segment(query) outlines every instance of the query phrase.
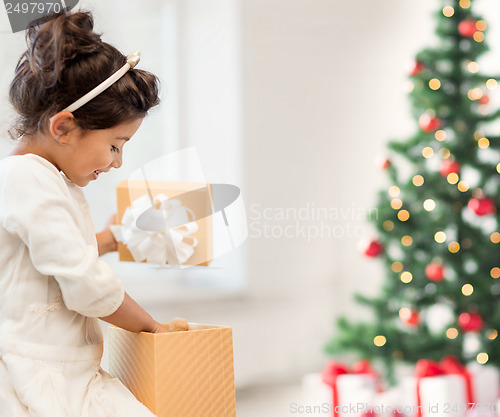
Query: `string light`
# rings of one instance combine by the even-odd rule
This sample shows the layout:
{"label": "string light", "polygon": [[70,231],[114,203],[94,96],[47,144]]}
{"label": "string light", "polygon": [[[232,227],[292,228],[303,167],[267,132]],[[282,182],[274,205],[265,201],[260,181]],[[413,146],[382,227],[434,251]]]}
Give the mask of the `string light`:
{"label": "string light", "polygon": [[484,41],[485,37],[483,33],[479,31],[476,31],[473,36],[473,39],[477,42],[479,43]]}
{"label": "string light", "polygon": [[460,7],[462,7],[464,9],[470,8],[471,4],[470,0],[460,0],[459,5],[460,3]]}
{"label": "string light", "polygon": [[386,220],[385,222],[384,220],[383,226],[384,230],[391,232],[394,228],[394,223],[392,221],[388,220]]}
{"label": "string light", "polygon": [[476,29],[478,29],[480,31],[485,31],[487,28],[487,23],[483,20],[478,20],[476,23]]}
{"label": "string light", "polygon": [[497,88],[498,84],[498,82],[494,79],[488,79],[486,83],[486,87],[490,90],[495,90]]}
{"label": "string light", "polygon": [[401,238],[401,242],[403,246],[407,247],[412,245],[413,241],[412,237],[408,235],[406,235]]}
{"label": "string light", "polygon": [[496,167],[497,172],[500,173],[500,163],[498,163]]}
{"label": "string light", "polygon": [[441,149],[440,149],[439,153],[443,160],[444,159],[448,159],[450,157],[451,153],[448,148],[443,148]]}
{"label": "string light", "polygon": [[445,6],[442,11],[443,15],[446,17],[450,17],[454,15],[454,8],[451,6]]}
{"label": "string light", "polygon": [[496,244],[499,243],[500,243],[500,233],[498,232],[493,232],[490,236],[490,238],[491,242]]}
{"label": "string light", "polygon": [[403,269],[403,264],[401,262],[397,261],[395,262],[393,262],[391,266],[391,270],[396,273],[398,273],[402,271]]}
{"label": "string light", "polygon": [[485,149],[489,147],[490,143],[490,142],[487,138],[483,137],[478,140],[478,147],[482,149]]}
{"label": "string light", "polygon": [[465,131],[465,130],[467,126],[462,120],[457,120],[454,124],[454,126],[456,130],[461,132]]}
{"label": "string light", "polygon": [[481,89],[479,88],[475,88],[468,91],[468,98],[471,100],[477,100],[483,97],[483,93]]}
{"label": "string light", "polygon": [[397,215],[398,219],[403,222],[408,220],[410,216],[410,213],[406,210],[400,210]]}
{"label": "string light", "polygon": [[500,278],[500,269],[499,267],[495,267],[491,269],[490,273],[491,277],[495,279]]}
{"label": "string light", "polygon": [[452,184],[456,184],[459,180],[459,177],[457,173],[451,172],[453,173],[448,174],[447,179],[448,183]]}
{"label": "string light", "polygon": [[476,359],[479,364],[484,364],[488,362],[489,358],[488,354],[485,352],[481,352],[477,355]]}
{"label": "string light", "polygon": [[472,246],[472,242],[470,238],[466,238],[462,239],[462,240],[461,244],[463,248],[470,248]]}
{"label": "string light", "polygon": [[441,83],[439,79],[435,78],[434,78],[429,81],[429,86],[431,90],[437,90],[441,87]]}
{"label": "string light", "polygon": [[424,184],[424,180],[423,176],[419,175],[415,175],[412,179],[412,183],[416,186],[418,187],[423,185]]}
{"label": "string light", "polygon": [[448,328],[446,332],[446,336],[450,339],[455,339],[458,335],[458,330],[455,328]]}
{"label": "string light", "polygon": [[381,347],[385,345],[387,341],[386,337],[382,335],[377,335],[374,339],[373,341],[374,343],[377,347]]}
{"label": "string light", "polygon": [[428,199],[424,201],[423,206],[426,211],[430,211],[434,210],[436,205],[434,200],[430,199]]}
{"label": "string light", "polygon": [[398,313],[400,318],[403,319],[409,319],[407,318],[411,317],[411,310],[408,308],[404,307],[400,309]]}
{"label": "string light", "polygon": [[436,140],[440,141],[444,141],[446,138],[446,132],[443,130],[438,130],[435,132],[435,136]]}
{"label": "string light", "polygon": [[415,88],[415,84],[411,81],[407,81],[405,84],[405,91],[408,93],[412,92]]}
{"label": "string light", "polygon": [[446,240],[446,236],[445,232],[441,231],[439,231],[435,233],[434,238],[437,243],[444,243]]}
{"label": "string light", "polygon": [[434,151],[432,147],[426,147],[422,149],[422,156],[427,159],[432,157],[434,153]]}
{"label": "string light", "polygon": [[476,62],[473,61],[468,63],[467,68],[471,73],[477,73],[479,70],[479,66],[477,62]]}
{"label": "string light", "polygon": [[448,250],[452,253],[457,253],[460,249],[460,244],[458,242],[454,241],[452,242],[450,242],[448,246]]}
{"label": "string light", "polygon": [[400,194],[400,190],[399,187],[395,186],[391,186],[388,191],[388,192],[391,197],[396,197]]}
{"label": "string light", "polygon": [[401,361],[404,357],[403,352],[397,350],[392,353],[393,360]]}
{"label": "string light", "polygon": [[400,276],[400,280],[404,283],[408,283],[412,281],[413,277],[411,273],[408,271],[403,271]]}
{"label": "string light", "polygon": [[468,191],[470,187],[469,187],[468,183],[464,181],[460,181],[457,185],[457,187],[460,192],[464,192]]}
{"label": "string light", "polygon": [[472,285],[470,284],[466,284],[462,286],[462,294],[465,296],[470,296],[473,292],[474,290]]}
{"label": "string light", "polygon": [[484,133],[482,131],[478,130],[474,132],[474,138],[476,141],[483,137],[484,137]]}
{"label": "string light", "polygon": [[498,335],[498,331],[495,329],[491,329],[487,334],[488,339],[493,340],[495,340],[496,339]]}
{"label": "string light", "polygon": [[398,198],[394,198],[391,202],[390,204],[393,209],[398,210],[402,207],[403,204],[401,199]]}

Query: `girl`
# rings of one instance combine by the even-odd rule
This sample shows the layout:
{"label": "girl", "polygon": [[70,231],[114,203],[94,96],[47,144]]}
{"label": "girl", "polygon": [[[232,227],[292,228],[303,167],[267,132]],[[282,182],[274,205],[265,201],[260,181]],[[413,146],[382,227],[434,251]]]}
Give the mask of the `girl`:
{"label": "girl", "polygon": [[[0,346],[0,417],[149,417],[153,416],[123,385],[100,369],[103,341],[98,318],[131,331],[162,332],[167,331],[127,295],[111,269],[98,258],[98,247],[88,206],[81,189],[107,171],[121,166],[123,146],[136,132],[149,109],[158,104],[158,80],[153,74],[134,68],[139,56],[127,58],[93,32],[93,19],[89,12],[63,13],[43,24],[30,27],[27,32],[27,49],[18,62],[9,93],[10,101],[20,116],[13,132],[22,135],[12,155],[0,161]],[[102,246],[110,247],[110,234],[103,234],[100,239]]]}

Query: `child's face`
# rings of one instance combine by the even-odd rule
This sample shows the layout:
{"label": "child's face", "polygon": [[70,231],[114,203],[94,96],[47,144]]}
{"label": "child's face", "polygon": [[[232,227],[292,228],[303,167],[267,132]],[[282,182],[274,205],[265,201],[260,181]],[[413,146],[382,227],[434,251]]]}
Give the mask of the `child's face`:
{"label": "child's face", "polygon": [[58,164],[59,167],[71,181],[81,187],[85,186],[91,181],[97,179],[100,173],[107,172],[112,168],[119,168],[122,163],[122,154],[124,145],[128,139],[132,137],[141,125],[143,118],[107,129],[86,131],[83,135],[80,135],[67,143],[64,154]]}

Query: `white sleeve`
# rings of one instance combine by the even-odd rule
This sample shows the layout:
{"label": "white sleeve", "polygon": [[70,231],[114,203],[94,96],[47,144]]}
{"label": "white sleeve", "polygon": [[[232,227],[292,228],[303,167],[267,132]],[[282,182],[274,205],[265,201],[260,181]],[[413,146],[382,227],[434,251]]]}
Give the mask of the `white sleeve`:
{"label": "white sleeve", "polygon": [[8,232],[18,235],[27,247],[34,266],[41,274],[54,277],[59,285],[67,308],[89,317],[105,317],[116,311],[124,300],[124,291],[121,283],[112,270],[106,263],[98,259],[98,253],[95,247],[86,243],[77,225],[77,218],[82,215],[72,204],[69,192],[60,173],[46,166],[42,162],[31,159],[19,160],[6,163],[0,173],[0,222]]}

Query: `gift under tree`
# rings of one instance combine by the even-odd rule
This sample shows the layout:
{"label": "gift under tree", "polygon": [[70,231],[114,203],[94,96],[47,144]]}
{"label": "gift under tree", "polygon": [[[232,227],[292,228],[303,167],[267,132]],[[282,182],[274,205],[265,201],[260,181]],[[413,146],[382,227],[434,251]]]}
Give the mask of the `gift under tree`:
{"label": "gift under tree", "polygon": [[325,350],[333,356],[343,351],[357,352],[360,357],[381,361],[390,377],[396,362],[401,361],[412,364],[423,358],[438,360],[451,353],[463,362],[474,361],[500,366],[500,301],[500,231],[497,212],[500,205],[500,136],[495,131],[495,122],[500,116],[500,111],[492,105],[493,92],[497,87],[497,76],[483,74],[479,58],[486,52],[487,23],[474,12],[474,3],[481,0],[443,0],[436,15],[438,44],[419,52],[409,76],[411,89],[409,94],[416,126],[414,135],[405,140],[389,142],[390,155],[380,166],[388,173],[389,185],[380,192],[376,218],[371,219],[377,230],[378,237],[367,242],[361,249],[365,256],[378,258],[385,263],[385,280],[380,295],[374,299],[357,294],[356,299],[373,310],[372,321],[353,323],[342,317]]}

